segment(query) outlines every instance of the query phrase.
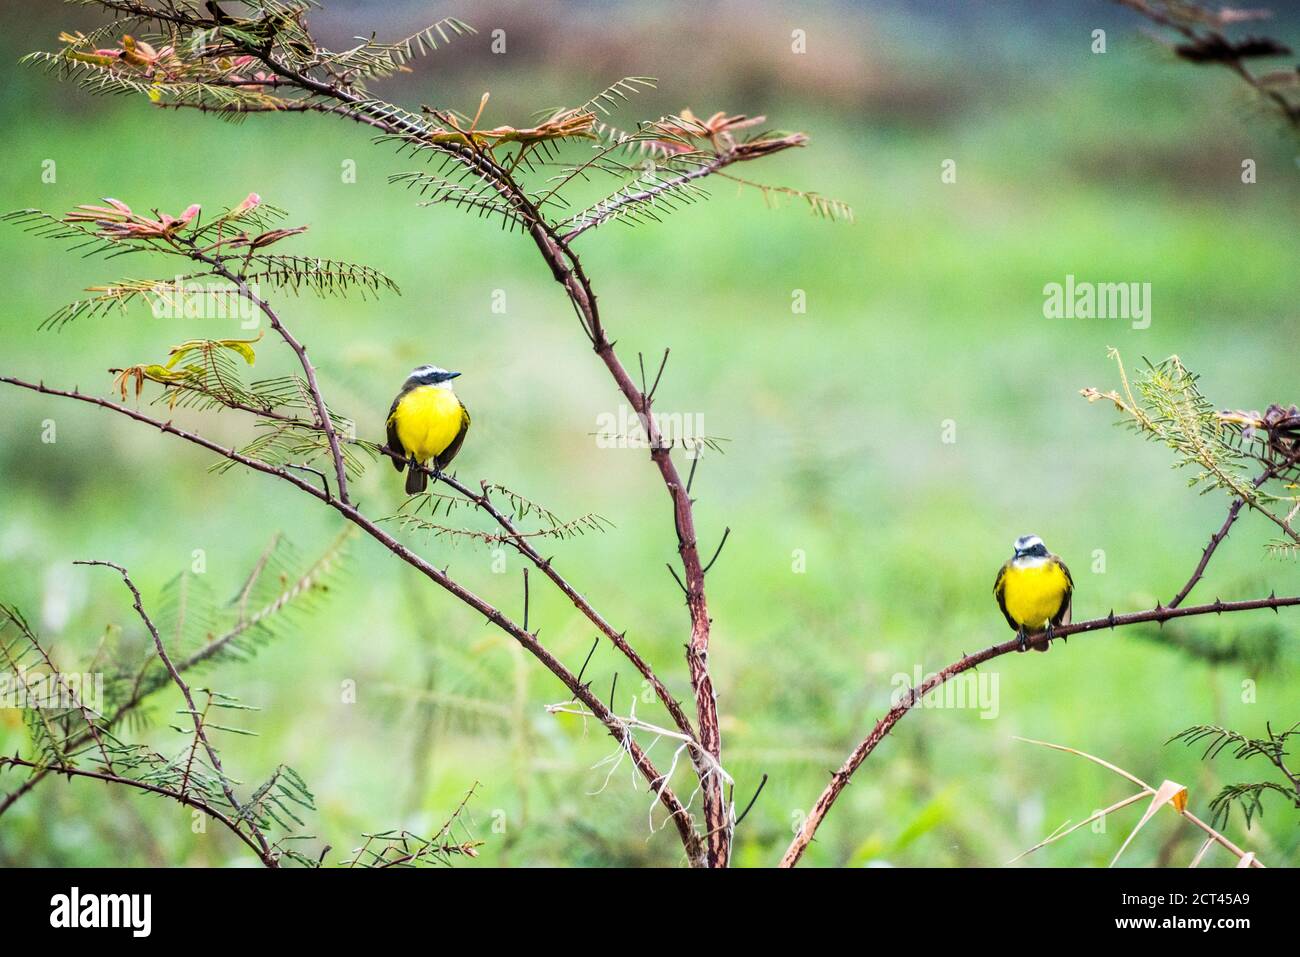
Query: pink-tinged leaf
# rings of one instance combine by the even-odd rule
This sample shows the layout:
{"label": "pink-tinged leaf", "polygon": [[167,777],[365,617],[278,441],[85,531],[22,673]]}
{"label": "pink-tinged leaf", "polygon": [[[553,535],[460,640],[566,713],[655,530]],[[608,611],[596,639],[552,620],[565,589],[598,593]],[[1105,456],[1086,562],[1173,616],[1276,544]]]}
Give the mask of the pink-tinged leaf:
{"label": "pink-tinged leaf", "polygon": [[251,192],[231,213],[236,216],[241,216],[255,208],[261,203],[260,195],[255,192]]}

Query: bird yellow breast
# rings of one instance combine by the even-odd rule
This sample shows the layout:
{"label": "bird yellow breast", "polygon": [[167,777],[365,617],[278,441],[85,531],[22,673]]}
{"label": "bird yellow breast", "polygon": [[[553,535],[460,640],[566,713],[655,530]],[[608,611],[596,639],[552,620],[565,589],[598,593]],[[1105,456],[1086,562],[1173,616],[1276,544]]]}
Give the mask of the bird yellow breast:
{"label": "bird yellow breast", "polygon": [[463,410],[460,401],[450,389],[421,385],[407,393],[398,403],[392,417],[398,437],[407,452],[421,462],[427,462],[442,453],[456,438],[462,427]]}
{"label": "bird yellow breast", "polygon": [[1013,563],[1005,573],[1003,599],[1008,614],[1028,631],[1044,630],[1049,622],[1060,610],[1068,585],[1066,574],[1057,563],[1045,561],[1039,564],[1020,566]]}

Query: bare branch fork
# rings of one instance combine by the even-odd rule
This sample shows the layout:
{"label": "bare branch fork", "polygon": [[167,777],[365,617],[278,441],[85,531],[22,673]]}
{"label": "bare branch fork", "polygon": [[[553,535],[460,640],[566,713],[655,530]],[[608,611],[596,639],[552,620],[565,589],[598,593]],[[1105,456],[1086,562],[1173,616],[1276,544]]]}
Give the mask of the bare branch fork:
{"label": "bare branch fork", "polygon": [[[1241,497],[1237,497],[1232,500],[1223,523],[1211,537],[1195,569],[1185,584],[1169,603],[1168,607],[1177,608],[1186,598],[1201,579],[1214,553],[1227,536],[1247,501]],[[1295,463],[1295,455],[1285,461],[1268,464],[1261,474],[1252,482],[1252,487],[1257,489]],[[1300,448],[1296,454],[1300,456]]]}
{"label": "bare branch fork", "polygon": [[[627,641],[625,632],[619,632],[557,571],[552,558],[544,558],[511,520],[490,500],[489,485],[485,480],[481,484],[481,493],[476,493],[453,476],[442,474],[437,479],[448,485],[490,516],[504,531],[508,542],[546,576],[630,662],[650,685],[680,731],[691,740],[697,740],[697,735],[690,720],[675,697],[668,690],[652,669]],[[384,453],[396,458],[402,458],[391,450],[384,448]],[[425,468],[426,473],[433,475],[432,470]]]}

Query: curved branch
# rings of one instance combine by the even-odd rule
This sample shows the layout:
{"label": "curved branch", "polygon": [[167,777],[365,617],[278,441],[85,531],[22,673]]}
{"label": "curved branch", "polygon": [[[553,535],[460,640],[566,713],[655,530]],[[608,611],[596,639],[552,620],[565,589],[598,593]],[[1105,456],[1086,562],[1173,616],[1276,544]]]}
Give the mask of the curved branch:
{"label": "curved branch", "polygon": [[[930,677],[886,713],[831,778],[802,827],[783,856],[780,866],[791,867],[797,864],[828,812],[855,772],[895,725],[927,694],[957,675],[999,656],[1019,650],[1019,640],[1015,638],[977,653],[965,656]],[[1053,629],[1052,640],[1063,639],[1073,635],[1143,623],[1159,623],[1178,618],[1261,609],[1274,609],[1300,605],[1300,596],[1278,597],[1272,594],[1268,598],[1233,602],[1220,601],[1196,606],[1157,608],[1118,616],[1111,612],[1108,616],[1075,623]],[[1029,637],[1030,644],[1046,645],[1047,637],[1041,634]]]}
{"label": "curved branch", "polygon": [[201,436],[108,400],[74,391],[62,390],[1,375],[1,382],[40,393],[84,401],[119,413],[200,446],[226,458],[260,472],[278,477],[335,509],[398,557],[459,599],[513,638],[565,684],[576,700],[582,702],[628,752],[637,768],[669,813],[692,863],[698,863],[700,855],[699,839],[695,832],[691,816],[624,723],[537,640],[535,632],[526,631],[489,603],[416,554],[357,510],[355,506],[332,496],[283,468],[253,459]]}
{"label": "curved branch", "polygon": [[[218,821],[235,834],[255,852],[267,867],[276,869],[279,865],[272,851],[264,852],[252,838],[238,827],[235,821],[216,808],[190,795],[158,786],[142,781],[117,775],[72,767],[58,767],[57,773],[73,777],[81,777],[129,787],[166,797],[177,801],[182,804],[196,809]],[[14,756],[6,757],[0,756],[0,768],[7,766],[29,769],[43,773],[49,770],[46,766]]]}

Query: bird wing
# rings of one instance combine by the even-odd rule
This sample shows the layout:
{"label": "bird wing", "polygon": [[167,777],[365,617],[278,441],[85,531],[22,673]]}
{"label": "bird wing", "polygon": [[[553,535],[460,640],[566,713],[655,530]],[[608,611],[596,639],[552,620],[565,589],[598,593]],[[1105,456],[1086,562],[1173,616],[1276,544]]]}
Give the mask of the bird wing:
{"label": "bird wing", "polygon": [[994,584],[993,593],[1000,609],[1012,630],[1019,631],[1019,626],[1008,613],[1005,603],[1005,578],[1010,562],[1005,562],[999,571]]}
{"label": "bird wing", "polygon": [[402,458],[391,459],[393,465],[396,470],[400,472],[404,469],[406,451],[398,435],[395,420],[396,411],[403,394],[399,394],[393,401],[386,423],[388,447]]}
{"label": "bird wing", "polygon": [[1065,563],[1058,558],[1054,558],[1056,563],[1064,574],[1066,581],[1066,587],[1061,606],[1057,613],[1051,621],[1054,626],[1070,623],[1072,612],[1072,602],[1073,584],[1072,577]]}
{"label": "bird wing", "polygon": [[462,416],[460,430],[457,435],[444,451],[437,458],[437,464],[439,469],[445,468],[457,454],[463,442],[471,421],[468,411],[462,405],[461,410]]}

